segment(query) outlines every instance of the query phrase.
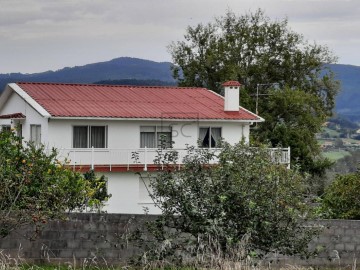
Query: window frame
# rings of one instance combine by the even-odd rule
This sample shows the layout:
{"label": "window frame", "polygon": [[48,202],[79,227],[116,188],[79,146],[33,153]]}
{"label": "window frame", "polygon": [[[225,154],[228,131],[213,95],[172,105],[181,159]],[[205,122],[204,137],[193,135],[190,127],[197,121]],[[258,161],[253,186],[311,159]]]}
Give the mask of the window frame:
{"label": "window frame", "polygon": [[[37,145],[41,144],[41,140],[42,134],[41,124],[30,124],[30,141],[36,145]],[[33,128],[37,129],[36,130],[36,137],[34,141],[34,139]],[[39,131],[39,135],[38,133]],[[38,140],[39,138],[39,142]]]}
{"label": "window frame", "polygon": [[1,126],[1,132],[6,132],[4,131],[10,132],[11,130],[11,125],[9,124],[4,124],[2,125]]}
{"label": "window frame", "polygon": [[[170,140],[169,140],[165,143],[167,144],[166,147],[162,147],[163,149],[172,148],[172,126],[167,126],[147,125],[143,125],[145,126],[140,126],[140,140],[139,144],[140,148],[144,148],[147,146],[143,146],[142,143],[141,134],[144,133],[153,133],[154,135],[154,143],[155,147],[146,147],[149,148],[160,148],[161,146],[158,137],[159,134],[164,133],[169,133],[170,135]],[[142,129],[154,129],[154,131],[142,131]],[[166,130],[164,132],[164,129],[168,129]]]}
{"label": "window frame", "polygon": [[[200,148],[210,148],[208,149],[215,148],[220,148],[216,146],[216,145],[219,142],[215,141],[215,142],[215,146],[212,146],[210,137],[209,140],[209,147],[203,146],[203,142],[204,141],[200,142],[200,130],[203,129],[208,129],[207,134],[209,131],[209,136],[211,136],[212,132],[210,131],[213,129],[220,129],[220,141],[223,137],[222,136],[222,127],[220,126],[200,126],[198,130],[199,149]],[[203,140],[205,139],[206,135],[205,136]]]}
{"label": "window frame", "polygon": [[[72,128],[72,148],[77,149],[88,149],[93,147],[92,144],[91,128],[94,127],[103,127],[104,129],[104,147],[94,147],[94,149],[107,149],[108,147],[108,126],[106,125],[73,125]],[[86,147],[76,147],[75,144],[75,132],[74,132],[76,127],[86,127],[86,139],[87,139],[86,143]]]}

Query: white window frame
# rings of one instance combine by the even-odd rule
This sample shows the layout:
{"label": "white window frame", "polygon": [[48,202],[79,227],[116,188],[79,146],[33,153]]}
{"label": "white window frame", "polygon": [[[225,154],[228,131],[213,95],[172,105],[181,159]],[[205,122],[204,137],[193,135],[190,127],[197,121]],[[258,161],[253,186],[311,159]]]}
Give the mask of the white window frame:
{"label": "white window frame", "polygon": [[[31,124],[30,127],[30,141],[34,143],[34,145],[38,145],[41,144],[41,126],[40,124]],[[35,129],[35,133],[34,135],[33,129]]]}
{"label": "white window frame", "polygon": [[200,136],[200,130],[203,129],[209,129],[209,135],[211,136],[212,133],[211,130],[217,128],[215,129],[220,129],[220,139],[223,138],[222,135],[222,127],[220,126],[200,126],[199,129],[199,137],[198,135],[199,141],[199,147],[202,148],[219,148],[216,145],[217,141],[216,140],[215,145],[214,147],[211,143],[211,138],[209,141],[209,145],[208,147],[204,146],[203,146]]}
{"label": "white window frame", "polygon": [[[141,137],[141,133],[143,132],[154,133],[155,144],[155,148],[159,148],[160,147],[160,143],[158,140],[158,134],[161,133],[170,133],[170,145],[164,148],[171,148],[172,136],[172,126],[156,126],[152,125],[154,126],[140,126],[140,143],[139,141],[140,148],[144,148],[146,147],[142,145]],[[154,129],[154,131],[141,131],[148,129]],[[165,132],[164,130],[165,128]]]}
{"label": "white window frame", "polygon": [[5,125],[1,125],[1,131],[11,131],[11,125],[7,124],[3,124]]}
{"label": "white window frame", "polygon": [[74,148],[81,149],[85,149],[82,147],[75,147],[74,142],[74,131],[75,127],[86,127],[87,129],[87,144],[85,148],[92,148],[91,137],[91,128],[94,127],[104,127],[104,131],[105,133],[104,137],[105,141],[104,143],[104,147],[95,147],[93,148],[102,149],[107,149],[108,147],[108,126],[106,125],[73,125],[72,128],[72,147]]}

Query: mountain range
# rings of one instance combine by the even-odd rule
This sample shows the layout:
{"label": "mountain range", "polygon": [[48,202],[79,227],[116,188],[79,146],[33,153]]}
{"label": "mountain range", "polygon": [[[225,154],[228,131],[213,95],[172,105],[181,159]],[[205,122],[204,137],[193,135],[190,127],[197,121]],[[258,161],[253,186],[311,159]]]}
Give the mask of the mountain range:
{"label": "mountain range", "polygon": [[[68,67],[55,71],[48,71],[40,73],[27,74],[17,73],[0,74],[0,92],[4,89],[7,83],[24,81],[31,82],[50,82],[73,83],[92,83],[113,84],[136,85],[177,85],[171,74],[171,69],[172,63],[168,62],[156,62],[142,59],[126,57],[121,57],[109,61],[89,64],[82,66]],[[336,105],[335,112],[352,120],[360,122],[360,67],[356,66],[339,64],[332,64],[331,67],[336,74],[336,78],[341,81],[341,90],[336,99]]]}

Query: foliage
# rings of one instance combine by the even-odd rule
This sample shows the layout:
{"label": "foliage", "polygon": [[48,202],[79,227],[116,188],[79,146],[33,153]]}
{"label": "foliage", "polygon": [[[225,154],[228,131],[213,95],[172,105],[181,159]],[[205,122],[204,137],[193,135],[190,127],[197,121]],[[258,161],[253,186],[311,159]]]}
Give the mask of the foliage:
{"label": "foliage", "polygon": [[5,237],[12,231],[23,225],[31,224],[35,224],[37,229],[40,225],[45,223],[50,219],[62,217],[67,212],[75,209],[80,210],[84,207],[92,203],[94,194],[98,191],[97,187],[91,186],[89,181],[85,180],[82,175],[67,168],[65,163],[57,160],[57,152],[53,148],[48,154],[42,145],[38,146],[24,142],[12,132],[0,132],[0,179],[1,183],[0,190],[0,237]]}
{"label": "foliage", "polygon": [[155,177],[150,178],[150,184],[149,188],[153,201],[162,211],[162,215],[153,222],[149,222],[147,237],[140,237],[142,247],[146,246],[146,258],[176,264],[194,264],[198,263],[209,266],[215,259],[234,261],[243,260],[249,256],[259,258],[270,252],[278,252],[284,254],[297,254],[308,255],[307,244],[316,233],[316,229],[302,225],[312,214],[305,199],[305,180],[297,170],[289,170],[283,165],[275,164],[279,154],[271,155],[268,150],[261,148],[255,149],[241,144],[231,146],[225,143],[220,153],[216,154],[211,150],[189,147],[182,169],[175,165],[177,161],[176,152],[172,153],[159,151],[159,156],[157,162],[161,168]]}
{"label": "foliage", "polygon": [[348,219],[360,219],[360,171],[344,175],[338,175],[335,179],[326,190],[322,200],[322,204],[323,212],[327,214],[327,217],[331,218]]}
{"label": "foliage", "polygon": [[[331,115],[339,85],[330,69],[329,65],[324,64],[336,61],[327,47],[308,43],[301,35],[290,30],[286,19],[279,21],[272,21],[260,9],[256,13],[237,16],[231,12],[206,25],[200,24],[194,27],[188,27],[185,36],[185,41],[174,42],[169,47],[174,63],[173,74],[181,86],[197,86],[206,87],[220,93],[221,84],[228,80],[237,80],[245,86],[241,89],[241,105],[255,112],[256,94],[258,90],[260,94],[258,107],[260,115],[264,116],[266,123],[259,125],[260,129],[254,133],[262,142],[271,142],[274,147],[279,144],[295,148],[291,156],[293,161],[299,160],[301,164],[301,170],[316,175],[322,175],[330,163],[319,158],[319,148],[316,142],[315,133],[319,132],[321,125],[327,117]],[[280,89],[277,94],[273,89],[274,84],[278,85]],[[277,126],[277,131],[272,133],[274,126]]]}
{"label": "foliage", "polygon": [[177,84],[173,81],[166,81],[147,79],[148,80],[142,79],[120,79],[118,80],[103,80],[96,82],[94,82],[94,84],[111,85],[126,85],[145,86],[174,86]]}
{"label": "foliage", "polygon": [[87,203],[89,204],[87,204],[90,208],[94,208],[100,210],[101,206],[104,201],[108,201],[112,194],[108,194],[107,186],[107,182],[105,176],[103,175],[99,177],[97,177],[93,169],[84,174],[84,178],[89,182],[89,185],[92,190],[91,196],[92,200]]}
{"label": "foliage", "polygon": [[314,135],[321,131],[321,124],[326,120],[326,115],[322,108],[319,98],[303,91],[286,88],[282,91],[274,90],[269,92],[269,97],[261,103],[264,110],[263,117],[267,120],[259,126],[255,136],[261,141],[268,141],[273,145],[283,145],[291,147],[291,155],[301,167],[301,171],[306,171],[314,175],[323,176],[326,168],[332,164],[329,160],[320,156],[320,147]]}

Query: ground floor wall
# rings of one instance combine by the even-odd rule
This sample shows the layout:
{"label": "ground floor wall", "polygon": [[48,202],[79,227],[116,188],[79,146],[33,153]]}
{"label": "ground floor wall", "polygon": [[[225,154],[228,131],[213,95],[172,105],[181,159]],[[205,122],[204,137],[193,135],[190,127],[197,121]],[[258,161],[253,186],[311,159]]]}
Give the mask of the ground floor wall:
{"label": "ground floor wall", "polygon": [[[137,228],[146,222],[157,217],[152,215],[101,214],[71,214],[67,221],[53,221],[46,225],[33,242],[27,239],[33,235],[33,228],[27,227],[13,233],[6,238],[0,240],[0,255],[0,259],[6,257],[13,262],[23,260],[29,263],[49,263],[56,264],[60,262],[79,267],[95,262],[109,265],[116,264],[126,265],[131,257],[140,254],[139,248],[135,248],[128,240],[129,232]],[[320,236],[311,243],[311,248],[319,248],[321,251],[318,256],[304,261],[299,258],[274,256],[270,259],[278,266],[290,265],[292,266],[301,265],[324,266],[328,267],[351,266],[360,258],[360,221],[329,220],[317,222],[325,228]]]}
{"label": "ground floor wall", "polygon": [[111,172],[109,173],[103,173],[107,178],[108,191],[111,197],[104,208],[105,211],[109,213],[138,214],[150,213],[151,214],[159,214],[161,209],[155,207],[150,197],[148,191],[150,190],[149,181],[149,177],[151,175],[145,172],[138,174],[134,172]]}

